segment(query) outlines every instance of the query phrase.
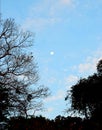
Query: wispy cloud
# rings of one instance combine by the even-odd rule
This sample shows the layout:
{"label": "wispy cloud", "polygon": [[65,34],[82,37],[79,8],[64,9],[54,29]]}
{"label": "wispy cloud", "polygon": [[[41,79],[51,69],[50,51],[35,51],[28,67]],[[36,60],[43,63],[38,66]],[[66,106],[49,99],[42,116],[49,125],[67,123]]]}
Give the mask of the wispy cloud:
{"label": "wispy cloud", "polygon": [[59,18],[45,18],[41,17],[35,18],[30,18],[30,17],[26,19],[22,27],[22,28],[27,29],[33,29],[37,31],[43,30],[45,28],[49,25],[53,25],[53,24],[61,21],[61,19]]}
{"label": "wispy cloud", "polygon": [[95,64],[89,63],[88,62],[86,63],[79,64],[78,69],[80,73],[84,73],[90,71],[95,72],[96,71],[96,67]]}
{"label": "wispy cloud", "polygon": [[50,25],[52,25],[63,21],[63,14],[65,15],[67,13],[68,9],[73,7],[74,3],[73,0],[51,0],[47,1],[49,0],[45,0],[40,2],[39,3],[32,6],[29,11],[28,16],[24,21],[23,28],[26,29],[33,28],[38,31],[41,30],[46,27]]}
{"label": "wispy cloud", "polygon": [[50,102],[59,100],[64,99],[65,95],[65,92],[62,90],[58,90],[56,94],[45,99],[45,102]]}
{"label": "wispy cloud", "polygon": [[79,65],[75,66],[73,66],[73,69],[76,70],[81,74],[90,74],[95,73],[97,68],[96,67],[99,60],[102,59],[102,53],[101,49],[96,50],[94,53],[93,51],[93,55],[89,56],[85,59],[84,63],[80,63]]}
{"label": "wispy cloud", "polygon": [[37,117],[39,115],[43,115],[44,117],[48,117],[49,119],[49,115],[54,112],[55,109],[53,109],[55,108],[50,106],[46,108],[42,111],[37,111],[36,113]]}
{"label": "wispy cloud", "polygon": [[66,83],[72,83],[77,81],[78,79],[78,77],[73,75],[69,75],[66,79]]}
{"label": "wispy cloud", "polygon": [[54,110],[54,108],[53,107],[49,107],[49,109],[48,107],[46,111],[49,113],[53,112]]}
{"label": "wispy cloud", "polygon": [[77,75],[73,74],[75,75],[72,74],[68,76],[64,79],[66,88],[68,90],[70,90],[71,86],[75,84],[76,82],[77,84],[77,82],[80,78],[84,76],[85,77],[89,76],[91,74],[95,73],[97,71],[97,67],[96,67],[99,60],[102,59],[102,53],[101,49],[102,48],[98,49],[91,54],[93,55],[86,57],[86,58],[84,62],[77,65],[75,65],[71,68],[76,74]]}
{"label": "wispy cloud", "polygon": [[68,90],[70,90],[71,86],[75,84],[79,79],[79,77],[75,75],[69,75],[69,76],[65,78],[65,86],[67,87],[64,87]]}

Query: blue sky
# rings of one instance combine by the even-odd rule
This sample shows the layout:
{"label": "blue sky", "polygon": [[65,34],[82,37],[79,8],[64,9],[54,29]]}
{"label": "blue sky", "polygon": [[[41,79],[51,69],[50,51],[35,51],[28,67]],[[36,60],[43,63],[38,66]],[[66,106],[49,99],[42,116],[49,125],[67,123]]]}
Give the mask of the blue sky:
{"label": "blue sky", "polygon": [[40,80],[39,82],[44,85],[49,87],[52,94],[48,98],[44,100],[44,104],[45,110],[42,112],[35,113],[40,114],[49,118],[54,118],[58,115],[64,115],[63,111],[67,108],[66,103],[64,100],[67,90],[69,90],[71,86],[77,82],[79,78],[88,76],[96,72],[96,65],[98,60],[102,58],[102,0],[44,0],[1,0],[1,10],[2,18],[14,18],[17,24],[20,24],[23,29],[29,30],[35,33],[35,37],[34,48],[31,48],[31,50],[34,54],[38,63],[39,69]]}

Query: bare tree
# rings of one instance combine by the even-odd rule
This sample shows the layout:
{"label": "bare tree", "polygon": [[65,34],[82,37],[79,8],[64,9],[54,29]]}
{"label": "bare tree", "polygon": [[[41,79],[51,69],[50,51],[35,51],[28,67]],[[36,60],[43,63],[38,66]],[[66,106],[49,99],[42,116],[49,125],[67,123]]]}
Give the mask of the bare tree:
{"label": "bare tree", "polygon": [[6,90],[7,88],[9,92],[8,91],[9,106],[9,110],[8,108],[9,114],[14,114],[15,112],[15,115],[22,114],[26,116],[27,118],[28,112],[27,114],[28,110],[37,108],[38,105],[39,107],[39,102],[41,102],[41,98],[48,96],[48,88],[44,87],[45,86],[40,87],[36,87],[36,85],[35,85],[39,79],[37,67],[37,65],[34,60],[35,60],[32,54],[32,53],[29,52],[29,47],[32,47],[33,39],[33,33],[32,33],[28,31],[22,31],[15,23],[13,19],[7,19],[3,21],[2,19],[0,22],[0,85],[5,86]]}

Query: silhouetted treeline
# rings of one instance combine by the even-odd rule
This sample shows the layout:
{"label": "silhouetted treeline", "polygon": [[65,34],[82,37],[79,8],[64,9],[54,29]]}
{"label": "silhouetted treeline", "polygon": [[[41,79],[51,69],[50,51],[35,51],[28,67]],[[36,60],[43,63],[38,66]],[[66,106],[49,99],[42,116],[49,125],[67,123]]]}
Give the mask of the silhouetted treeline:
{"label": "silhouetted treeline", "polygon": [[82,119],[79,117],[71,117],[67,116],[69,117],[58,116],[53,120],[47,119],[44,117],[40,116],[38,117],[31,117],[27,119],[23,117],[11,118],[9,122],[9,126],[8,130],[102,130],[102,125],[90,119],[91,120]]}
{"label": "silhouetted treeline", "polygon": [[85,116],[86,119],[90,119],[95,121],[93,122],[98,122],[98,123],[102,122],[102,59],[98,62],[97,67],[97,72],[92,75],[91,75],[86,78],[81,78],[76,84],[72,86],[70,90],[70,95],[69,93],[69,89],[67,95],[65,99],[67,102],[67,100],[71,102],[71,106],[70,110],[75,113],[76,112],[78,114],[82,114],[80,115]]}

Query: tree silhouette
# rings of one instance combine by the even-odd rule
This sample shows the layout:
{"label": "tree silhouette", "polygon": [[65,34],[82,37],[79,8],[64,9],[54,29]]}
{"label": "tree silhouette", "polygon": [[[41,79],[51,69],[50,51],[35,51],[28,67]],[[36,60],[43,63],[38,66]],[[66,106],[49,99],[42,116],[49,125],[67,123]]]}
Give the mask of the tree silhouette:
{"label": "tree silhouette", "polygon": [[2,121],[6,121],[6,115],[7,117],[9,112],[8,111],[8,107],[10,104],[9,105],[8,94],[8,89],[4,87],[0,86],[0,123]]}
{"label": "tree silhouette", "polygon": [[[94,75],[90,76],[87,78],[80,79],[77,83],[78,84],[73,85],[71,88],[71,109],[74,111],[78,111],[76,112],[83,114],[81,115],[85,115],[86,118],[93,118],[93,117],[97,119],[97,121],[100,116],[98,115],[102,115],[101,109],[102,107],[102,79],[101,70],[102,64],[102,60],[100,60],[97,66],[97,73],[93,74]],[[68,96],[67,95],[66,100],[68,100]]]}
{"label": "tree silhouette", "polygon": [[[32,33],[28,31],[24,31],[22,30],[18,27],[13,19],[8,19],[4,20],[1,20],[0,23],[1,27],[0,28],[0,116],[4,115],[3,113],[7,111],[8,111],[9,115],[10,116],[14,116],[23,115],[27,117],[28,115],[28,111],[32,109],[36,110],[41,109],[42,105],[42,103],[40,99],[45,97],[48,96],[48,88],[47,88],[43,86],[38,86],[37,88],[36,84],[39,79],[37,67],[37,65],[33,56],[33,52],[32,54],[29,50],[33,45],[33,33]],[[4,107],[4,109],[1,108]]]}
{"label": "tree silhouette", "polygon": [[97,71],[99,75],[102,75],[102,60],[100,60],[97,65]]}

